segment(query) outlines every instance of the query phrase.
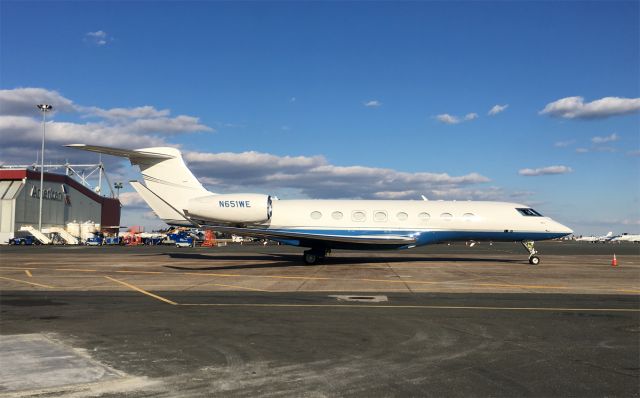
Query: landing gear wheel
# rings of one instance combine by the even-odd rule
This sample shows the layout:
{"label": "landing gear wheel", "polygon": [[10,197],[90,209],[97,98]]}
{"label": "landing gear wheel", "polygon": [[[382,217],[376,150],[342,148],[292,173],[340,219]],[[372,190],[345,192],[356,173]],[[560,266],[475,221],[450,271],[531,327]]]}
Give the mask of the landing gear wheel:
{"label": "landing gear wheel", "polygon": [[319,256],[315,253],[311,251],[305,251],[304,254],[303,258],[305,263],[308,265],[312,265],[318,262]]}
{"label": "landing gear wheel", "polygon": [[529,263],[532,265],[537,265],[540,263],[540,259],[537,254],[538,253],[535,249],[533,241],[522,241],[521,243],[526,250],[528,251],[529,255]]}

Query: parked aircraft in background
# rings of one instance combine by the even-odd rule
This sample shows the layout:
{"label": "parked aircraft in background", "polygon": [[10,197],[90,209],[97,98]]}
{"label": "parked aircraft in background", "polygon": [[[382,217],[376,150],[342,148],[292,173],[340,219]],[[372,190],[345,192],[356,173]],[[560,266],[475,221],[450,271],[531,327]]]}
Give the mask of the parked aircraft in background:
{"label": "parked aircraft in background", "polygon": [[591,243],[598,242],[607,242],[614,238],[612,230],[605,235],[601,236],[586,236],[577,238],[574,240],[578,241],[593,242]]}
{"label": "parked aircraft in background", "polygon": [[640,242],[640,234],[626,234],[626,233],[612,238],[610,242]]}
{"label": "parked aircraft in background", "polygon": [[499,202],[472,201],[344,200],[278,200],[268,195],[251,193],[241,194],[217,194],[207,191],[186,166],[178,149],[161,147],[130,150],[80,144],[74,144],[67,147],[128,158],[132,164],[140,167],[144,182],[133,181],[132,185],[158,216],[171,225],[186,225],[244,236],[266,238],[286,244],[310,248],[304,252],[304,262],[312,264],[323,258],[333,249],[377,250],[382,249],[407,249],[423,245],[451,241],[520,241],[529,253],[529,262],[535,266],[540,260],[534,247],[534,241],[558,238],[573,233],[571,229],[522,204]]}

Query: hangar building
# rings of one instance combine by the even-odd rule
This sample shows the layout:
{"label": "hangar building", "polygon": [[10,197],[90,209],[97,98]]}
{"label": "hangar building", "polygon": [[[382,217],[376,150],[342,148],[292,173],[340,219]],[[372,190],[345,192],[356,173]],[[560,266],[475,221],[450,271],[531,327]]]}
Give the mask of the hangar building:
{"label": "hangar building", "polygon": [[[42,223],[43,230],[50,227],[66,228],[68,223],[76,223],[91,222],[100,224],[103,230],[109,227],[118,227],[120,222],[120,203],[118,199],[103,197],[67,175],[44,172]],[[40,172],[26,168],[22,169],[0,169],[0,244],[5,244],[23,226],[31,225],[37,228],[39,216],[40,179]]]}

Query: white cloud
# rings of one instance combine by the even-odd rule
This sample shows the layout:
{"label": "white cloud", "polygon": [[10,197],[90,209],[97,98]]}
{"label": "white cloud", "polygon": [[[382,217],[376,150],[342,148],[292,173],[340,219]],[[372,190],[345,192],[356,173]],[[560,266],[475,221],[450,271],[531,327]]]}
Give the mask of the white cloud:
{"label": "white cloud", "polygon": [[132,207],[147,207],[146,203],[140,195],[136,192],[122,192],[119,196],[120,201],[123,206]]}
{"label": "white cloud", "polygon": [[591,141],[595,144],[600,144],[618,141],[619,140],[619,136],[615,133],[612,134],[608,136],[596,136],[591,139]]}
{"label": "white cloud", "polygon": [[87,43],[97,46],[102,46],[106,45],[110,41],[112,41],[112,39],[105,31],[100,30],[93,32],[88,32],[85,34],[84,41]]}
{"label": "white cloud", "polygon": [[164,110],[158,110],[153,107],[148,105],[134,108],[119,108],[105,109],[94,107],[82,109],[91,115],[109,119],[123,119],[152,118],[165,117],[169,115],[170,111],[166,109]]}
{"label": "white cloud", "polygon": [[457,117],[447,114],[438,114],[440,115],[436,115],[436,119],[441,122],[447,124],[455,124],[460,123],[460,121]]}
{"label": "white cloud", "polygon": [[62,96],[56,91],[39,88],[18,88],[10,89],[0,90],[0,115],[17,115],[37,117],[41,118],[41,111],[37,108],[36,104],[48,104],[53,106],[53,113],[60,112],[75,112],[77,108],[72,101]]}
{"label": "white cloud", "polygon": [[419,198],[420,194],[437,197],[448,191],[461,199],[477,198],[479,190],[467,190],[465,187],[490,181],[487,177],[474,173],[458,176],[451,176],[445,173],[418,172],[414,173],[403,172],[389,169],[359,166],[340,166],[329,164],[323,156],[305,157],[280,156],[256,152],[232,153],[219,153],[185,152],[184,156],[190,167],[203,183],[212,185],[212,191],[235,192],[251,190],[273,194],[280,191],[295,192],[301,196],[315,198]]}
{"label": "white cloud", "polygon": [[[78,105],[54,91],[38,88],[19,88],[11,90],[0,90],[0,129],[4,146],[12,150],[2,150],[0,163],[11,164],[24,164],[27,158],[31,161],[39,150],[41,139],[42,117],[34,105],[40,102],[52,103],[57,112],[70,114],[81,119],[91,117],[92,121],[57,121],[53,118],[48,118],[46,127],[47,145],[46,159],[64,160],[71,153],[60,145],[76,142],[134,148],[153,146],[174,146],[166,141],[167,135],[182,134],[204,131],[214,131],[210,127],[200,123],[198,118],[184,115],[170,117],[170,110],[157,110],[152,106],[105,109]],[[72,159],[90,159],[90,155],[73,151]]]}
{"label": "white cloud", "polygon": [[554,117],[559,117],[569,119],[579,118],[582,119],[589,119],[604,118],[617,115],[622,115],[640,111],[640,98],[630,98],[608,97],[602,98],[588,103],[584,103],[584,98],[579,96],[563,98],[547,104],[543,110],[538,113],[545,114]]}
{"label": "white cloud", "polygon": [[554,143],[554,147],[562,148],[563,147],[567,147],[574,144],[575,142],[575,140],[569,140],[565,141],[559,141]]}
{"label": "white cloud", "polygon": [[476,113],[468,113],[464,118],[465,121],[470,121],[478,118],[478,114]]}
{"label": "white cloud", "polygon": [[507,104],[503,105],[499,105],[497,104],[491,108],[488,113],[488,115],[492,116],[497,115],[497,114],[502,112],[507,109],[509,105]]}
{"label": "white cloud", "polygon": [[445,113],[446,114],[440,114],[435,116],[436,119],[441,122],[447,124],[457,124],[466,121],[471,121],[476,119],[479,117],[477,113],[472,112],[465,115],[463,118]]}
{"label": "white cloud", "polygon": [[589,149],[582,147],[578,148],[575,149],[576,153],[588,153],[589,151]]}
{"label": "white cloud", "polygon": [[557,165],[555,166],[551,166],[540,168],[533,169],[527,168],[519,170],[518,174],[524,176],[534,176],[549,175],[566,174],[574,171],[568,166]]}
{"label": "white cloud", "polygon": [[365,107],[374,108],[380,107],[382,104],[380,101],[376,100],[370,100],[364,103],[364,105]]}

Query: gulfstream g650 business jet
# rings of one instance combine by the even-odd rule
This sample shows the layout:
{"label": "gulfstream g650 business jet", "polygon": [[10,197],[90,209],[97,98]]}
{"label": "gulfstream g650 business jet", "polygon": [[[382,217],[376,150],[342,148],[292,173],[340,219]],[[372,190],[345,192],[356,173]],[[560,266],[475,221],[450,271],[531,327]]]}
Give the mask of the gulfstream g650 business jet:
{"label": "gulfstream g650 business jet", "polygon": [[312,264],[323,258],[332,249],[406,249],[439,242],[459,240],[488,241],[520,241],[529,253],[529,263],[536,265],[540,260],[532,243],[536,240],[552,239],[571,234],[572,230],[524,205],[504,202],[466,201],[348,200],[278,200],[264,194],[217,194],[207,191],[186,166],[178,149],[163,147],[129,150],[79,144],[73,144],[68,147],[129,158],[132,165],[139,165],[145,183],[132,181],[133,187],[161,219],[171,225],[204,227],[244,236],[266,238],[286,244],[310,248],[304,252],[304,262]]}

